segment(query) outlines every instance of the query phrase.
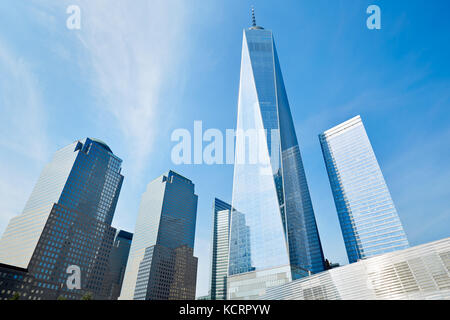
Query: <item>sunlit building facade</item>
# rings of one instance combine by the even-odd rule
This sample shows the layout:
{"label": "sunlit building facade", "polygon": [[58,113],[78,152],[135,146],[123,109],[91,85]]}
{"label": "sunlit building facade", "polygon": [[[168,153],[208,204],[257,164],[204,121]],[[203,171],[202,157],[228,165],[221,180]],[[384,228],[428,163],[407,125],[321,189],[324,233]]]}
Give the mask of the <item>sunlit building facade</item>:
{"label": "sunlit building facade", "polygon": [[148,184],[147,189],[142,197],[126,270],[121,293],[119,300],[194,300],[195,296],[198,259],[193,256],[198,197],[195,193],[195,187],[192,181],[172,171],[169,171]]}
{"label": "sunlit building facade", "polygon": [[228,294],[228,299],[253,299],[264,293],[266,288],[319,272],[324,271],[324,258],[299,147],[272,32],[256,25],[254,21],[252,28],[243,31],[243,41],[237,123],[236,148],[232,201],[233,212],[231,218]]}
{"label": "sunlit building facade", "polygon": [[[25,299],[55,299],[60,296],[67,299],[77,299],[88,292],[95,299],[107,299],[108,291],[106,277],[109,256],[115,233],[111,225],[123,180],[121,173],[121,161],[103,141],[87,138],[75,142],[57,151],[43,170],[22,213],[11,220],[0,241],[0,263],[27,271],[28,284],[23,287]],[[80,267],[81,289],[67,288],[68,267],[74,265]],[[36,296],[36,290],[26,291],[31,286],[42,288]]]}
{"label": "sunlit building facade", "polygon": [[383,254],[341,267],[335,268],[328,271],[292,282],[278,287],[270,288],[262,298],[264,300],[450,300],[450,238],[448,238],[418,246]]}
{"label": "sunlit building facade", "polygon": [[369,257],[397,250],[408,248],[409,244],[405,233],[389,191],[360,116],[357,116],[319,135],[320,142],[339,219],[348,257],[350,263]]}

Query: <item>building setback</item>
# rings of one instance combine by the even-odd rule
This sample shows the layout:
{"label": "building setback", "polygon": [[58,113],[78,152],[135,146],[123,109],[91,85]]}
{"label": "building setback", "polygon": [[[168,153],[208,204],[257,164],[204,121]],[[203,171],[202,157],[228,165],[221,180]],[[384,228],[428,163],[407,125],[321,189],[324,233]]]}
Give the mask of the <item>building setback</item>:
{"label": "building setback", "polygon": [[107,282],[110,287],[108,299],[111,300],[117,300],[120,295],[120,293],[127,263],[132,240],[134,234],[121,230],[116,230],[114,239],[111,251],[109,258],[108,267],[108,275]]}
{"label": "building setback", "polygon": [[332,191],[349,261],[351,264],[361,259],[397,250],[408,248],[409,244],[399,217],[360,116],[357,116],[319,135],[319,137]]}
{"label": "building setback", "polygon": [[[21,299],[54,299],[61,297],[68,299],[78,299],[89,292],[95,299],[108,299],[108,284],[106,280],[109,256],[115,232],[111,225],[123,180],[121,173],[121,161],[103,141],[87,138],[75,142],[57,151],[43,170],[22,213],[11,220],[0,241],[0,262],[4,277],[11,277],[15,270],[19,272],[16,278],[24,278],[24,284],[18,286]],[[71,265],[80,269],[81,288],[67,288],[68,269]],[[7,299],[12,291],[9,286],[12,282],[0,281],[0,297]]]}
{"label": "building setback", "polygon": [[173,300],[195,299],[198,258],[193,256],[198,196],[195,193],[195,187],[192,181],[170,170],[169,172],[148,183],[147,189],[142,198],[122,288],[120,300]]}

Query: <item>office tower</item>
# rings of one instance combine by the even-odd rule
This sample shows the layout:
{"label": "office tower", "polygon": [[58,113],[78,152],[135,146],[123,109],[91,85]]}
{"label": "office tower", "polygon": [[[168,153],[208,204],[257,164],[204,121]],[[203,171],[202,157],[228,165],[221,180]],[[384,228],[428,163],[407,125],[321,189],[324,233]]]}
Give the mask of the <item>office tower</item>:
{"label": "office tower", "polygon": [[216,198],[213,204],[213,232],[212,237],[211,260],[210,291],[210,300],[226,300],[227,278],[228,271],[229,241],[231,210],[231,205],[221,200]]}
{"label": "office tower", "polygon": [[339,219],[348,257],[350,263],[372,256],[396,250],[408,248],[409,244],[389,191],[360,117],[357,116],[319,135],[320,142]]}
{"label": "office tower", "polygon": [[198,259],[193,254],[198,196],[195,193],[195,187],[192,181],[170,170],[169,172],[148,183],[147,189],[142,197],[129,257],[122,288],[120,300],[176,300],[195,299],[195,295]]}
{"label": "office tower", "polygon": [[109,258],[108,267],[108,275],[107,282],[110,288],[108,300],[117,300],[120,295],[123,280],[128,259],[133,236],[133,234],[123,230],[116,230],[114,239],[111,251]]}
{"label": "office tower", "polygon": [[[104,299],[107,295],[107,283],[105,283],[105,273],[114,236],[114,230],[111,225],[122,184],[121,161],[103,141],[88,138],[75,142],[57,151],[43,170],[22,213],[11,220],[0,241],[0,263],[28,271],[27,282],[41,289],[38,296],[34,292],[26,298],[53,299],[62,296],[71,299],[77,299],[88,292],[95,298]],[[69,266],[76,266],[80,269],[81,281],[81,289],[67,288],[68,270]]]}
{"label": "office tower", "polygon": [[277,287],[270,288],[261,300],[450,300],[450,237],[441,240],[405,249],[376,256],[351,264],[333,269]]}
{"label": "office tower", "polygon": [[236,157],[234,169],[232,204],[233,209],[231,228],[228,288],[228,297],[233,299],[254,298],[263,293],[266,287],[282,282],[286,282],[324,270],[324,259],[302,160],[272,32],[256,25],[253,14],[253,26],[243,32],[243,41],[236,140]]}

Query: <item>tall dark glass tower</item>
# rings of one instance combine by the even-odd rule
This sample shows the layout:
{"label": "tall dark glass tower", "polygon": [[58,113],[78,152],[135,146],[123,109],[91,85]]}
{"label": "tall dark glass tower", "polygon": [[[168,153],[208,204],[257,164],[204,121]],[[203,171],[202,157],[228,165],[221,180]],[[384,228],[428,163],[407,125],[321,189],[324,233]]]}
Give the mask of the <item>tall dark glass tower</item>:
{"label": "tall dark glass tower", "polygon": [[117,300],[120,295],[123,280],[127,263],[132,240],[133,234],[123,230],[116,230],[114,240],[109,258],[108,269],[108,278],[107,282],[110,288],[109,295],[109,300]]}
{"label": "tall dark glass tower", "polygon": [[243,40],[236,141],[236,151],[232,203],[233,210],[231,227],[228,294],[229,299],[255,298],[264,293],[266,287],[277,285],[314,273],[324,270],[324,259],[299,147],[296,135],[272,32],[256,25],[253,14],[253,26],[243,32]]}
{"label": "tall dark glass tower", "polygon": [[215,198],[213,206],[213,232],[212,237],[211,260],[210,291],[210,296],[211,300],[226,300],[227,279],[228,271],[229,241],[231,210],[231,205],[219,199]]}
{"label": "tall dark glass tower", "polygon": [[[95,298],[108,299],[109,288],[106,282],[106,274],[109,256],[116,231],[111,225],[123,180],[121,173],[121,161],[103,141],[87,138],[75,142],[57,151],[43,170],[22,213],[11,220],[0,241],[0,263],[26,272],[24,282],[17,289],[24,299],[55,299],[60,296],[70,299],[78,299],[88,292]],[[80,269],[81,289],[68,288],[66,284],[69,276],[67,269],[71,266],[76,266]]]}
{"label": "tall dark glass tower", "polygon": [[195,300],[198,258],[193,257],[198,197],[195,193],[195,186],[193,182],[173,171],[169,171],[148,184],[147,189],[142,198],[124,278],[120,298],[122,300]]}

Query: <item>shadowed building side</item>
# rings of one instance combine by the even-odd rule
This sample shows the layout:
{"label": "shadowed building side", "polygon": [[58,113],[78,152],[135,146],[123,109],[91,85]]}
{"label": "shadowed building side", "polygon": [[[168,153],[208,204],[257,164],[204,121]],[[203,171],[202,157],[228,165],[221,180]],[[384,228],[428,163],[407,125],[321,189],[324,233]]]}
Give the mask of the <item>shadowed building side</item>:
{"label": "shadowed building side", "polygon": [[109,293],[108,300],[117,300],[120,295],[121,288],[129,255],[133,234],[123,230],[116,230],[114,239],[109,259],[108,266],[108,277],[106,282],[107,286],[107,290]]}

